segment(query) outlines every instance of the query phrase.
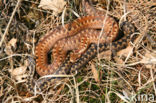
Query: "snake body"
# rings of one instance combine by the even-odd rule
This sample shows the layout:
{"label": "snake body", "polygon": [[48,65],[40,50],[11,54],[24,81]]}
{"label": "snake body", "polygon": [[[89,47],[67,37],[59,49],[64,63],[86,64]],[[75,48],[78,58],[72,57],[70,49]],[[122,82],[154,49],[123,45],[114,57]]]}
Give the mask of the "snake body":
{"label": "snake body", "polygon": [[[36,70],[39,75],[42,76],[55,73],[55,72],[64,59],[67,51],[69,50],[73,50],[73,52],[75,48],[74,47],[75,45],[80,46],[78,45],[83,45],[82,43],[83,39],[86,39],[87,41],[86,45],[89,45],[89,43],[94,43],[98,41],[98,35],[101,34],[97,32],[96,29],[101,29],[103,26],[104,24],[104,32],[105,36],[101,36],[103,37],[102,40],[106,41],[106,39],[108,39],[107,41],[111,41],[115,39],[118,33],[118,25],[117,23],[112,17],[108,16],[107,17],[101,13],[93,14],[91,11],[91,14],[87,16],[84,16],[75,20],[71,23],[67,24],[63,27],[59,27],[49,33],[44,37],[40,40],[36,47],[35,53],[37,58],[36,59]],[[52,55],[54,59],[52,63],[50,65],[48,62],[48,53],[53,47],[53,55]],[[66,43],[66,42],[67,40],[67,39],[64,39],[62,43],[56,41],[61,41],[61,39],[65,38],[70,37],[71,37],[70,39],[67,41],[70,41],[71,42]],[[59,45],[60,45],[64,44],[65,42],[66,48],[59,47]],[[89,6],[90,5],[86,6],[87,10],[86,11],[90,12]],[[90,31],[88,31],[84,29],[95,29]],[[73,37],[70,36],[73,36],[77,34],[78,32],[78,35],[74,37]],[[92,35],[88,35],[92,33],[94,34]],[[82,50],[78,50],[76,51],[80,51]],[[102,22],[105,21],[105,23]],[[56,46],[53,45],[57,44],[56,45]],[[83,51],[86,49],[82,48],[84,49]]]}
{"label": "snake body", "polygon": [[[114,52],[116,52],[123,49],[127,47],[129,42],[132,40],[132,43],[137,37],[137,35],[133,35],[133,36],[131,35],[135,32],[135,27],[132,23],[128,22],[123,22],[122,27],[122,29],[125,35],[123,38],[115,42],[112,42],[112,43],[111,47],[110,47],[109,43],[100,43],[99,45],[95,44],[96,43],[91,44],[90,48],[78,59],[76,63],[74,63],[69,69],[69,65],[71,65],[71,62],[67,61],[66,61],[67,63],[62,64],[57,72],[59,73],[59,70],[64,70],[67,75],[70,72],[68,71],[73,72],[76,70],[79,70],[82,66],[86,65],[89,61],[95,57],[96,57],[96,56],[98,52],[100,53],[104,51],[109,50],[111,48],[111,50]],[[131,37],[132,36],[132,39]]]}
{"label": "snake body", "polygon": [[[118,51],[123,49],[127,47],[129,42],[132,41],[132,42],[138,37],[137,35],[133,35],[132,37],[132,35],[135,31],[136,30],[134,25],[132,23],[125,21],[127,22],[123,22],[121,28],[124,33],[124,37],[123,37],[120,39],[116,41],[112,42],[112,43],[111,47],[110,47],[109,43],[100,43],[99,45],[95,43],[92,43],[88,49],[87,49],[85,53],[83,53],[81,57],[74,63],[73,64],[70,60],[70,57],[68,56],[63,64],[61,64],[61,65],[54,74],[69,74],[76,71],[76,70],[80,70],[80,68],[81,68],[85,65],[92,59],[96,56],[99,51],[99,53],[110,49],[111,48],[112,50],[113,51],[118,52]],[[41,91],[46,90],[47,86],[47,85],[51,85],[56,83],[55,82],[62,79],[62,77],[58,78],[54,77],[49,77],[41,79],[40,79],[37,81],[38,87]],[[31,90],[33,90],[32,88]]]}
{"label": "snake body", "polygon": [[[131,23],[127,22],[123,22],[121,28],[125,34],[124,37],[117,41],[114,41],[118,33],[119,28],[118,27],[117,23],[113,18],[109,16],[107,17],[98,12],[97,14],[91,10],[89,5],[87,4],[86,8],[91,14],[87,16],[82,17],[75,20],[71,23],[67,24],[63,27],[59,27],[51,32],[39,41],[39,42],[36,47],[36,70],[39,75],[42,76],[49,74],[68,74],[76,70],[78,70],[83,66],[85,65],[98,54],[96,53],[111,49],[109,44],[112,41],[111,50],[118,51],[126,47],[131,39],[131,34],[135,32],[135,28]],[[55,80],[62,79],[57,77],[58,78],[50,77],[52,78],[41,79],[37,81],[37,83],[39,87],[39,89],[44,90],[47,86],[48,85],[53,84],[57,81]],[[53,48],[52,52],[54,60],[52,64],[48,64],[48,58],[47,53]],[[104,28],[104,32],[103,32],[105,35],[99,40],[99,35],[100,33],[97,29],[101,29],[103,26],[103,22],[105,19]],[[68,51],[72,49],[73,52],[74,53],[66,58],[67,51]],[[28,84],[29,91],[33,91],[32,85],[34,85],[34,83],[28,83],[29,85]],[[76,61],[73,57],[76,55]],[[132,38],[134,39],[137,37],[135,36]],[[98,50],[97,52],[97,47],[99,47]],[[100,41],[98,46],[98,43],[97,42]],[[88,49],[86,48],[90,45]],[[77,55],[78,52],[79,55]],[[34,81],[29,81],[32,82]]]}

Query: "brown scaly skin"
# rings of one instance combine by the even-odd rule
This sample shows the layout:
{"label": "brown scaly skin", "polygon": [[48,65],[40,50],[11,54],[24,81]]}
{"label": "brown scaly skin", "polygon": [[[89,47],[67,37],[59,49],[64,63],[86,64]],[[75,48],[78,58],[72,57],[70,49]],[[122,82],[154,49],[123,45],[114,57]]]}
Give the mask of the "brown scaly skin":
{"label": "brown scaly skin", "polygon": [[[92,15],[86,16],[76,20],[72,23],[70,24],[66,24],[65,27],[66,29],[61,28],[59,29],[54,30],[54,31],[43,38],[38,44],[36,50],[36,56],[38,57],[36,61],[37,65],[37,71],[42,77],[42,75],[51,74],[67,74],[71,72],[79,69],[86,64],[93,58],[96,56],[97,52],[97,44],[93,42],[88,50],[78,59],[76,63],[73,64],[69,59],[70,59],[68,55],[68,57],[64,63],[58,68],[53,68],[52,70],[50,69],[51,65],[50,63],[50,66],[47,62],[47,52],[55,45],[58,45],[59,43],[57,44],[56,41],[69,35],[74,35],[85,28],[85,29],[88,28],[98,29],[102,27],[102,22],[100,21],[104,20],[105,17],[101,18],[101,15],[100,12],[98,16]],[[130,33],[131,35],[134,31],[134,27],[131,23],[125,22],[124,21],[122,28],[122,29],[124,32],[125,36],[121,39],[117,41],[112,43],[112,50],[118,51],[122,49],[127,46],[129,41],[130,41]],[[43,90],[48,86],[46,85],[54,84],[59,79],[63,79],[61,78],[45,78],[43,79],[39,79],[41,80],[37,81],[37,85],[39,89]],[[109,49],[110,46],[104,42],[101,42],[99,45],[99,52],[101,52]],[[28,83],[28,87],[29,91],[33,91],[32,85],[33,87],[34,83],[33,81],[29,81]],[[109,16],[106,20],[106,21],[110,22],[115,21],[110,17]],[[111,28],[110,28],[106,26],[109,33],[111,30]],[[63,36],[63,32],[66,32],[67,34]],[[88,20],[89,22],[89,23],[86,21],[82,21],[84,20]],[[115,36],[110,34],[110,36],[112,36],[117,37]],[[56,37],[54,41],[54,39],[51,39],[55,37]],[[116,34],[116,32],[112,32],[115,34]],[[50,73],[49,72],[48,74],[49,70],[51,70]],[[52,34],[55,33],[56,33],[56,35]],[[88,8],[87,5],[86,8]],[[132,38],[135,39],[135,38],[136,37]],[[98,24],[93,24],[96,23]],[[95,32],[97,32],[96,30]],[[91,17],[93,18],[90,18]],[[80,27],[77,27],[78,26]],[[77,29],[74,29],[75,28]],[[47,48],[48,47],[50,48]],[[39,64],[40,63],[42,64]],[[30,83],[31,82],[33,83]]]}
{"label": "brown scaly skin", "polygon": [[[122,26],[123,24],[122,29],[123,31],[126,36],[125,36],[121,39],[115,42],[112,42],[112,44],[111,49],[116,52],[127,47],[127,46],[131,39],[131,35],[129,34],[133,34],[135,32],[135,28],[131,23],[127,22],[123,22]],[[63,66],[58,69],[61,70],[63,69],[67,71],[65,72],[68,73],[70,69],[70,72],[77,70],[78,70],[83,66],[86,64],[97,55],[97,46],[99,45],[95,44],[91,44],[91,47],[80,57],[82,58],[78,58],[80,59],[73,65],[72,66],[69,70],[69,68],[64,68],[64,67],[68,67],[67,66]],[[109,50],[110,48],[109,44],[104,43],[100,43],[99,46],[99,53],[106,50]],[[135,40],[137,36],[135,34],[132,39],[133,42]]]}
{"label": "brown scaly skin", "polygon": [[[69,50],[62,49],[66,51],[62,52],[61,51],[61,46],[59,49],[59,45],[55,46],[55,47],[53,50],[54,52],[52,56],[53,56],[54,60],[52,64],[49,64],[48,61],[48,52],[53,48],[55,44],[59,44],[56,42],[62,39],[71,36],[73,36],[80,32],[80,35],[83,37],[83,34],[81,34],[81,30],[82,31],[86,29],[101,29],[103,26],[103,21],[105,21],[104,28],[104,32],[106,37],[108,36],[113,37],[109,39],[107,38],[110,42],[115,39],[118,33],[118,28],[119,30],[117,23],[113,18],[109,16],[105,17],[106,16],[102,13],[98,12],[96,14],[92,12],[91,12],[93,8],[90,7],[88,3],[84,3],[86,4],[86,12],[91,15],[85,16],[84,16],[75,20],[71,23],[70,24],[66,24],[65,27],[59,27],[49,33],[44,37],[40,40],[36,47],[35,53],[36,57],[36,70],[39,75],[42,76],[55,73],[55,72],[58,68],[64,59],[67,51]],[[91,36],[86,32],[84,33],[88,41],[86,44],[89,45],[89,43],[94,43],[94,40],[92,40]],[[74,36],[73,39],[69,39],[71,40],[71,43],[68,43],[64,42],[63,45],[64,43],[69,44],[65,47],[70,47],[74,46],[73,42],[76,41],[74,38],[77,39]],[[87,47],[86,45],[86,47],[82,53],[78,52],[77,54],[72,54],[77,56],[78,57],[74,59],[76,59],[84,52]],[[79,43],[80,41],[75,43],[77,43],[77,45],[83,45]],[[99,32],[98,34],[94,33],[95,36],[99,35]],[[76,49],[74,48],[70,48],[70,50]],[[76,51],[81,51],[82,50],[78,50]],[[96,38],[95,38],[96,40],[98,39]],[[79,53],[80,53],[79,56],[78,53]],[[104,40],[104,35],[103,38]],[[66,41],[65,39],[64,41]]]}
{"label": "brown scaly skin", "polygon": [[[91,44],[90,48],[83,54],[82,55],[74,64],[68,59],[70,59],[69,55],[68,57],[65,61],[58,69],[55,73],[56,74],[68,74],[77,70],[78,70],[82,69],[80,68],[86,65],[89,61],[95,57],[96,57],[97,53],[97,47],[98,45],[94,43],[92,44]],[[111,48],[112,50],[117,52],[127,47],[127,46],[130,41],[134,41],[137,37],[137,35],[134,35],[131,39],[131,35],[135,32],[135,28],[134,25],[129,22],[123,22],[121,27],[123,32],[124,32],[124,37],[117,41],[113,42],[112,43]],[[40,79],[37,83],[40,89],[40,90],[44,90],[48,87],[46,86],[49,85],[55,84],[56,81],[63,79],[64,78],[58,78],[52,77],[54,78],[48,78]],[[99,46],[99,52],[106,51],[104,50],[109,50],[110,48],[109,42],[108,44],[104,43],[100,43]]]}
{"label": "brown scaly skin", "polygon": [[[100,39],[99,36],[101,31],[90,29],[86,29],[75,35],[70,37],[59,40],[54,46],[52,51],[53,61],[52,67],[58,68],[63,62],[65,59],[68,51],[72,51],[72,53],[70,57],[70,60],[73,62],[81,56],[89,46],[92,43],[96,43],[96,45],[99,41],[101,43],[112,42],[116,37],[119,29],[117,23],[113,21],[106,21],[106,23],[109,28],[103,31],[103,32]],[[52,71],[55,69],[51,68],[47,70],[49,70],[49,72],[50,74],[52,69]]]}

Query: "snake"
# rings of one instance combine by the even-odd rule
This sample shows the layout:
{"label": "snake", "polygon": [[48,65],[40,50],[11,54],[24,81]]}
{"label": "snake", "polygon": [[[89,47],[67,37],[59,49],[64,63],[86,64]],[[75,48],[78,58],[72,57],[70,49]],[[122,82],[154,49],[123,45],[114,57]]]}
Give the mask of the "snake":
{"label": "snake", "polygon": [[[97,43],[93,43],[89,45],[91,46],[81,55],[79,59],[74,62],[74,63],[70,61],[70,56],[67,56],[66,60],[63,62],[54,74],[55,75],[59,74],[64,75],[72,73],[76,71],[82,70],[80,69],[87,64],[88,64],[89,61],[96,57],[97,54],[110,49],[110,47],[112,51],[116,53],[117,52],[127,47],[129,42],[131,41],[134,42],[138,36],[139,35],[131,35],[133,34],[137,31],[136,30],[135,26],[131,23],[127,21],[124,21],[121,25],[121,30],[123,31],[124,35],[122,38],[111,43],[111,47],[109,43],[99,43],[99,46]],[[59,81],[63,79],[63,77],[45,77],[47,78],[42,78],[37,81],[38,90],[43,91],[47,89],[47,87],[54,84],[58,81]],[[29,88],[32,92],[34,90],[30,85]]]}
{"label": "snake", "polygon": [[[93,8],[87,3],[85,3],[86,13],[87,11],[89,15],[81,17],[77,19],[70,23],[63,25],[65,26],[60,26],[56,28],[52,31],[46,34],[38,43],[35,50],[36,60],[36,70],[39,75],[42,76],[55,73],[55,72],[58,68],[66,56],[65,56],[67,51],[72,50],[75,52],[73,57],[77,55],[77,57],[76,59],[81,56],[79,55],[78,57],[78,53],[82,54],[85,50],[85,48],[81,48],[82,47],[84,46],[82,42],[84,41],[86,46],[85,46],[87,50],[87,48],[90,43],[94,43],[98,41],[98,33],[97,29],[101,29],[103,26],[105,36],[102,36],[101,40],[99,41],[105,42],[106,40],[111,42],[112,41],[117,37],[118,31],[118,25],[114,18],[110,16],[103,15],[103,14],[99,12],[95,13],[91,12]],[[52,52],[53,62],[49,64],[48,61],[48,53],[52,48],[53,54]],[[80,46],[81,50],[75,50],[74,46],[76,45],[82,45]],[[59,46],[60,45],[64,44],[65,43],[66,50]],[[67,39],[63,39],[69,37],[71,37],[68,41],[71,41],[66,43]],[[92,33],[93,33],[93,35],[89,35]],[[73,37],[74,35],[78,35],[74,37]],[[62,41],[64,42],[59,42],[57,41]],[[93,29],[94,30],[89,30],[89,29]],[[74,62],[74,59],[70,59],[73,60]],[[104,23],[102,22],[105,21]],[[82,50],[83,52],[80,51]],[[56,47],[55,45],[56,43]]]}
{"label": "snake", "polygon": [[[110,49],[110,42],[112,42],[111,48],[112,50],[117,52],[118,51],[126,47],[131,39],[131,34],[135,33],[135,29],[134,25],[129,22],[123,22],[121,28],[125,35],[120,39],[116,41],[113,41],[116,39],[119,30],[117,22],[110,16],[107,17],[98,13],[98,15],[95,14],[88,9],[91,13],[91,15],[85,16],[82,17],[75,20],[71,23],[67,24],[63,27],[59,27],[54,30],[46,35],[45,37],[40,40],[36,47],[36,51],[35,53],[37,58],[36,61],[36,70],[39,75],[42,76],[50,74],[68,74],[77,70],[78,70],[88,63],[89,61],[95,57],[96,57],[97,53],[100,52]],[[54,84],[55,81],[62,78],[50,77],[52,78],[41,79],[37,81],[40,90],[44,90],[47,86],[47,85]],[[48,64],[48,58],[47,54],[53,47],[53,58],[58,58],[56,61],[51,64]],[[96,35],[100,33],[97,29],[101,29],[103,26],[103,22],[101,22],[105,20],[106,22],[104,26],[104,34],[107,34],[100,40],[99,44],[97,43],[99,39],[99,35]],[[28,84],[29,91],[33,91],[33,87],[34,83],[28,83],[29,85]],[[69,50],[73,50],[74,52],[69,56],[65,59],[65,56]],[[76,54],[74,53],[78,51],[79,56],[73,59],[73,58]],[[136,36],[133,36],[132,40],[136,40]],[[77,49],[78,46],[80,46],[81,50]],[[90,6],[86,6],[87,9]],[[63,45],[61,47],[61,44],[65,44]],[[76,44],[77,46],[72,46]],[[65,51],[65,53],[60,52]],[[61,53],[62,56],[59,56],[60,54]],[[59,61],[61,63],[56,63]],[[104,37],[108,37],[109,38],[104,38]],[[86,47],[89,47],[88,50]],[[85,48],[83,49],[84,46]]]}

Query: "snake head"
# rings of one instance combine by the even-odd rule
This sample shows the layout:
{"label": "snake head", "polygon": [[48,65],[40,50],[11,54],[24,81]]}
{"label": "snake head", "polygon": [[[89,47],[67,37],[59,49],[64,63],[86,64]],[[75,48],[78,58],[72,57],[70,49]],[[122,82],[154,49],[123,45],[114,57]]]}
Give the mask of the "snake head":
{"label": "snake head", "polygon": [[121,24],[121,28],[125,35],[129,35],[134,33],[135,31],[135,26],[131,23],[127,21],[125,21]]}

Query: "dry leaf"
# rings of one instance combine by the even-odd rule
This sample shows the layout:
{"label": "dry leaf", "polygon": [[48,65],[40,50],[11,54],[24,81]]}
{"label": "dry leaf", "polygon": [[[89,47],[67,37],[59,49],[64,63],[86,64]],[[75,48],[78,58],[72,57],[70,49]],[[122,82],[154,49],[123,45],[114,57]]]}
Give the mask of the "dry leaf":
{"label": "dry leaf", "polygon": [[19,83],[27,81],[25,80],[27,79],[22,79],[25,78],[29,75],[23,74],[23,75],[15,76],[15,78],[18,82]]}
{"label": "dry leaf", "polygon": [[12,38],[7,45],[5,49],[5,51],[7,55],[12,55],[13,53],[12,49],[10,48],[12,47],[16,48],[16,44],[17,40],[18,39]]}
{"label": "dry leaf", "polygon": [[124,49],[119,51],[117,54],[117,55],[121,57],[122,56],[123,56],[127,57],[129,53],[133,50],[133,47],[132,46],[128,46],[128,47]]}
{"label": "dry leaf", "polygon": [[156,55],[155,54],[150,52],[150,53],[147,51],[144,56],[142,60],[139,62],[146,64],[145,66],[148,68],[152,68],[152,64],[154,64],[155,66],[156,62]]}
{"label": "dry leaf", "polygon": [[16,68],[12,70],[9,70],[9,71],[14,79],[18,81],[19,82],[23,82],[26,81],[22,79],[27,77],[27,75],[25,74],[27,67],[26,66],[22,66],[17,68]]}
{"label": "dry leaf", "polygon": [[127,57],[128,56],[131,51],[132,53],[133,47],[131,46],[126,47],[128,48],[123,49],[118,52],[117,51],[117,56],[118,56],[120,57],[116,57],[114,58],[117,63],[122,64],[125,62],[121,59],[122,56]]}
{"label": "dry leaf", "polygon": [[19,82],[23,82],[26,80],[23,80],[27,77],[26,70],[29,64],[28,63],[26,59],[24,62],[24,65],[16,68],[14,69],[9,70],[10,73],[13,78]]}
{"label": "dry leaf", "polygon": [[91,68],[94,78],[96,82],[100,82],[99,78],[99,74],[97,70],[93,64],[91,64]]}
{"label": "dry leaf", "polygon": [[13,77],[14,76],[21,75],[25,73],[27,68],[26,66],[23,66],[16,68],[11,71],[10,71]]}
{"label": "dry leaf", "polygon": [[[133,46],[132,45],[128,43],[128,46],[124,49],[121,50],[116,54],[121,57],[124,56],[125,56],[127,60],[133,52],[133,50],[134,46]],[[134,45],[135,45],[135,48],[137,43],[138,44],[141,38],[141,35],[140,35],[134,40],[133,45]],[[126,62],[121,60],[123,59],[118,60],[120,59],[118,59],[117,63],[121,63],[119,64]],[[116,58],[115,60],[117,60]],[[137,35],[137,34],[136,33],[136,35]]]}
{"label": "dry leaf", "polygon": [[17,39],[13,38],[9,41],[8,45],[9,45],[15,48],[16,46]]}
{"label": "dry leaf", "polygon": [[12,55],[13,53],[12,48],[11,50],[11,46],[6,46],[4,51],[6,51],[4,52],[8,55]]}
{"label": "dry leaf", "polygon": [[43,9],[53,10],[55,16],[56,14],[57,16],[57,14],[62,12],[64,8],[65,4],[66,6],[66,1],[62,0],[41,0],[41,1],[38,7],[41,7]]}

